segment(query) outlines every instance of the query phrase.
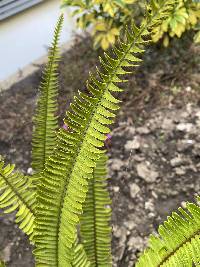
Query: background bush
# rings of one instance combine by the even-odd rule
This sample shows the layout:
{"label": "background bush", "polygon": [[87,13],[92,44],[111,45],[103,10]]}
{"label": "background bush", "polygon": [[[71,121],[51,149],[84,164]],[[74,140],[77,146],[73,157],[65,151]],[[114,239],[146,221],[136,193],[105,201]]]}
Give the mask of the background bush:
{"label": "background bush", "polygon": [[[94,47],[97,48],[101,46],[104,50],[106,50],[115,43],[117,38],[124,23],[129,24],[132,19],[139,22],[145,13],[145,3],[148,1],[142,0],[63,0],[64,6],[70,6],[74,8],[72,15],[76,17],[78,27],[82,29],[92,28],[92,33],[94,40]],[[161,39],[164,46],[168,46],[171,38],[175,37],[175,36],[180,38],[184,32],[192,29],[195,31],[194,42],[200,42],[200,2],[197,0],[178,0],[168,19],[162,23],[159,27],[154,29],[152,41],[157,42]]]}

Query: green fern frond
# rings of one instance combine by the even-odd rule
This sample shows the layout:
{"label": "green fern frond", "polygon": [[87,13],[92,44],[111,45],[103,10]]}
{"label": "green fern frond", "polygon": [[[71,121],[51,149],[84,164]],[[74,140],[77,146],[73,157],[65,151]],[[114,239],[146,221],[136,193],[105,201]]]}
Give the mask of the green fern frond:
{"label": "green fern frond", "polygon": [[179,208],[179,212],[173,212],[171,217],[168,217],[168,219],[163,225],[159,226],[158,232],[159,234],[158,236],[152,235],[149,242],[149,247],[140,258],[136,266],[137,267],[178,267],[187,267],[200,266],[200,206],[192,203],[187,203],[187,209]]}
{"label": "green fern frond", "polygon": [[35,253],[37,266],[67,267],[71,266],[72,258],[72,248],[76,238],[77,226],[79,222],[88,189],[88,180],[93,172],[93,169],[102,152],[101,149],[104,145],[105,135],[110,132],[108,125],[112,123],[115,116],[115,111],[119,109],[119,100],[114,96],[115,92],[122,91],[116,84],[123,81],[122,76],[127,73],[124,66],[133,66],[142,60],[137,55],[141,45],[146,44],[146,36],[153,24],[158,22],[170,7],[173,1],[169,0],[158,0],[161,4],[159,9],[152,7],[151,13],[149,13],[147,21],[139,29],[133,23],[131,31],[126,30],[127,39],[126,43],[120,42],[119,47],[114,47],[115,59],[106,54],[105,59],[101,59],[102,69],[99,73],[100,77],[90,76],[91,81],[88,85],[89,94],[79,92],[71,105],[71,111],[67,112],[67,116],[65,122],[68,126],[68,130],[59,129],[57,146],[54,152],[46,162],[42,181],[38,189],[38,200],[35,237],[36,248]]}
{"label": "green fern frond", "polygon": [[3,263],[0,259],[0,267],[5,267],[4,261]]}
{"label": "green fern frond", "polygon": [[16,217],[16,221],[19,225],[19,228],[23,230],[27,235],[31,235],[33,231],[33,227],[35,216],[35,192],[30,190],[31,186],[31,183],[28,177],[25,176],[19,172],[14,170],[15,165],[9,165],[5,166],[3,161],[0,161],[0,208],[3,209],[4,213],[9,213],[13,212],[17,210]]}
{"label": "green fern frond", "polygon": [[63,22],[63,15],[61,15],[57,23],[54,34],[54,38],[52,44],[52,46],[49,50],[48,63],[44,71],[42,81],[39,88],[39,95],[36,112],[33,122],[34,122],[34,126],[32,144],[32,166],[35,171],[38,172],[43,171],[45,162],[52,152],[52,151],[56,144],[56,131],[58,128],[58,121],[56,115],[58,109],[58,105],[56,100],[58,93],[58,82],[57,73],[59,57],[59,51],[58,46],[59,38]]}
{"label": "green fern frond", "polygon": [[107,157],[103,154],[97,162],[97,164],[94,170],[93,177],[89,181],[89,189],[87,195],[86,200],[83,207],[83,214],[81,218],[81,239],[88,257],[91,263],[91,267],[107,267],[112,266],[111,261],[111,228],[109,225],[111,217],[111,209],[109,206],[111,203],[108,192],[106,187],[107,185],[107,172],[106,167]]}
{"label": "green fern frond", "polygon": [[76,243],[73,249],[74,257],[73,255],[72,267],[91,267],[90,262],[88,259],[83,246],[84,245]]}

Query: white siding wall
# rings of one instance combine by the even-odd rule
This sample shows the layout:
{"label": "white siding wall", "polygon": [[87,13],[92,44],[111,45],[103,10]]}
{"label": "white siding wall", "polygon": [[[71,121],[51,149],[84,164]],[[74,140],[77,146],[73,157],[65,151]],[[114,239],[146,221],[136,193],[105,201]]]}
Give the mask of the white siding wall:
{"label": "white siding wall", "polygon": [[[29,64],[46,54],[47,50],[47,46],[51,43],[54,27],[60,12],[60,1],[56,0],[49,0],[44,3],[39,4],[25,11],[7,19],[1,22],[0,23],[0,81],[4,80]],[[69,12],[65,11],[65,25],[62,34],[61,39],[61,43],[65,43],[71,40],[73,33],[75,29],[75,24],[69,16]]]}

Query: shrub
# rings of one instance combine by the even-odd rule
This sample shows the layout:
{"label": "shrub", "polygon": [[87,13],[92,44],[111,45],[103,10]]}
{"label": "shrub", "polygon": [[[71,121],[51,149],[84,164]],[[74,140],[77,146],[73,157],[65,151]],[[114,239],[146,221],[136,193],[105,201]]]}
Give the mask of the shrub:
{"label": "shrub", "polygon": [[[71,14],[77,18],[77,26],[83,29],[86,29],[92,26],[92,34],[94,37],[94,47],[97,48],[100,46],[105,50],[115,43],[120,33],[120,31],[124,24],[129,24],[133,18],[138,21],[141,21],[145,12],[146,4],[145,6],[146,0],[63,0],[63,5],[70,6],[75,9]],[[168,46],[170,39],[171,38],[176,36],[180,38],[185,31],[193,29],[197,32],[194,38],[195,42],[200,42],[200,33],[198,30],[198,24],[200,17],[200,5],[199,1],[187,0],[179,0],[171,11],[171,12],[167,20],[161,24],[158,28],[154,28],[152,41],[157,42],[162,38],[164,46]]]}

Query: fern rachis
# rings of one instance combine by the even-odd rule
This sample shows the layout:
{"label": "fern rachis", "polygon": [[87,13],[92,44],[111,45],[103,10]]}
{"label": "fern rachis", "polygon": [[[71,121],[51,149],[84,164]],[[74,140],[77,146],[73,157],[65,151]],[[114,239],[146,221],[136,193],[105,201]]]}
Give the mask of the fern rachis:
{"label": "fern rachis", "polygon": [[[39,265],[45,264],[48,266],[71,266],[71,249],[75,240],[76,234],[76,227],[79,221],[88,188],[88,179],[93,170],[100,155],[105,136],[109,131],[107,119],[110,118],[110,124],[115,116],[113,111],[117,110],[119,101],[110,94],[119,90],[115,83],[123,81],[117,76],[127,73],[122,66],[132,65],[141,60],[131,54],[138,52],[138,45],[145,43],[142,36],[148,34],[148,28],[157,23],[161,16],[165,14],[172,1],[160,1],[163,5],[159,10],[153,7],[154,12],[153,15],[149,15],[147,24],[143,24],[140,29],[133,25],[133,33],[127,35],[128,44],[122,44],[120,49],[115,48],[116,59],[113,59],[107,56],[107,63],[104,61],[103,65],[104,73],[101,73],[101,81],[91,76],[92,82],[88,87],[90,95],[79,92],[79,96],[74,99],[74,104],[71,106],[72,112],[68,112],[65,121],[69,128],[69,132],[61,129],[58,134],[58,143],[54,153],[46,163],[46,167],[43,173],[44,178],[42,184],[39,188],[38,202],[41,203],[38,207],[38,216],[36,220],[36,259]],[[46,248],[45,245],[51,236],[55,241],[50,248]],[[41,214],[44,209],[50,211],[45,219]],[[52,223],[47,225],[45,220],[49,220],[52,217]],[[45,236],[40,230],[46,227]],[[53,256],[47,258],[44,254]],[[44,196],[48,194],[48,199]]]}

